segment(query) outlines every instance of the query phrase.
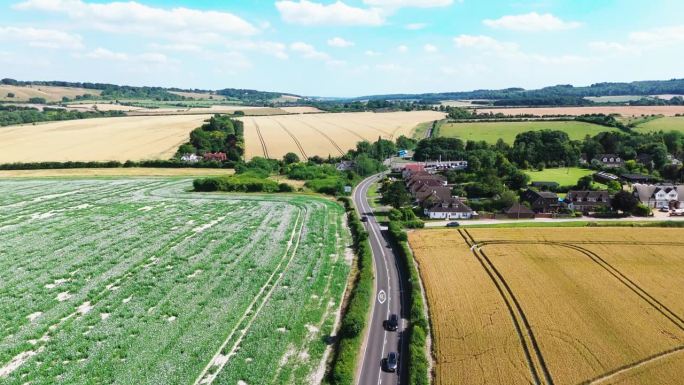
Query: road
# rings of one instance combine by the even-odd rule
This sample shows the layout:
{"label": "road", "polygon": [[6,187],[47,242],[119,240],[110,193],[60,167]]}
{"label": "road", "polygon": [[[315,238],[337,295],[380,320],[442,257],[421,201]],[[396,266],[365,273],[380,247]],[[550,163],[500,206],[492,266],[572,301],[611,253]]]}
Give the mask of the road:
{"label": "road", "polygon": [[[407,374],[404,357],[407,357],[407,341],[400,338],[407,326],[408,299],[402,289],[406,284],[396,256],[385,237],[386,230],[383,230],[372,213],[372,209],[367,198],[369,187],[385,174],[378,174],[366,179],[357,186],[353,194],[353,200],[360,215],[365,215],[369,218],[365,225],[369,235],[370,244],[372,249],[375,275],[375,291],[376,295],[371,311],[371,319],[365,341],[362,347],[362,360],[357,379],[357,385],[388,385],[406,383]],[[383,371],[382,360],[390,352],[399,352],[399,368],[398,373],[390,373]],[[400,316],[399,329],[395,332],[386,331],[382,323],[389,318],[390,314],[396,314]]]}

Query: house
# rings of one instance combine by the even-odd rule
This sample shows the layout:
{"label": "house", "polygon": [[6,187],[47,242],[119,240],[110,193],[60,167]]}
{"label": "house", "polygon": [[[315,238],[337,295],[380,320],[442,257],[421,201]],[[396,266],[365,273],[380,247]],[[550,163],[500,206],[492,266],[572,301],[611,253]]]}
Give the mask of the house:
{"label": "house", "polygon": [[516,202],[510,208],[505,211],[505,214],[511,219],[533,219],[535,216],[535,212],[526,206]]}
{"label": "house", "polygon": [[568,208],[572,210],[579,211],[584,213],[595,212],[601,209],[611,207],[611,200],[608,191],[569,191],[565,199]]}
{"label": "house", "polygon": [[596,161],[603,167],[610,168],[616,168],[624,166],[624,160],[620,156],[613,154],[598,154],[593,160]]}
{"label": "house", "polygon": [[227,159],[226,153],[220,152],[212,153],[214,152],[204,153],[204,160],[211,161],[226,161]]}
{"label": "house", "polygon": [[541,190],[554,190],[558,188],[559,188],[559,183],[550,181],[535,181],[530,183],[531,186]]}
{"label": "house", "polygon": [[475,214],[473,210],[459,199],[454,198],[449,200],[434,204],[424,209],[424,214],[431,219],[471,219]]}
{"label": "house", "polygon": [[644,184],[655,180],[654,178],[648,175],[641,174],[637,173],[629,173],[625,174],[621,174],[621,178],[625,181],[633,184],[638,183]]}
{"label": "house", "polygon": [[521,200],[529,203],[532,210],[538,213],[556,212],[560,206],[557,194],[550,192],[539,191],[528,189],[521,193]]}
{"label": "house", "polygon": [[202,158],[199,156],[195,154],[185,154],[181,156],[181,161],[188,163],[198,163]]}
{"label": "house", "polygon": [[652,208],[665,208],[676,209],[684,206],[684,185],[661,185],[639,184],[634,184],[634,195],[645,205]]}
{"label": "house", "polygon": [[618,181],[619,177],[616,175],[602,171],[594,174],[594,180],[597,182],[606,184],[611,181]]}
{"label": "house", "polygon": [[345,161],[342,161],[336,165],[336,170],[339,171],[352,171],[355,165],[353,161],[343,160]]}
{"label": "house", "polygon": [[429,200],[436,200],[440,202],[443,201],[448,200],[452,198],[452,193],[451,188],[443,186],[432,186],[424,185],[413,194],[416,202],[421,205],[425,202]]}
{"label": "house", "polygon": [[408,163],[403,166],[402,172],[402,176],[405,180],[406,179],[412,175],[412,174],[420,172],[425,172],[425,168],[423,164],[417,163]]}

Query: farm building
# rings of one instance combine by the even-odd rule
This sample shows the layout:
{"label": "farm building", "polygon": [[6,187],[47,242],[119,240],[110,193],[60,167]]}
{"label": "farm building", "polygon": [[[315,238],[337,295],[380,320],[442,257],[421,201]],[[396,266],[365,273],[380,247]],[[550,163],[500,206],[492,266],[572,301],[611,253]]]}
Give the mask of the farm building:
{"label": "farm building", "polygon": [[558,195],[552,192],[539,191],[528,189],[521,193],[521,200],[529,203],[532,210],[538,213],[556,212],[560,207]]}
{"label": "farm building", "polygon": [[634,195],[645,205],[652,208],[665,208],[676,209],[684,206],[684,185],[662,185],[634,184]]}
{"label": "farm building", "polygon": [[608,191],[569,191],[565,199],[565,202],[569,209],[579,211],[584,213],[595,212],[601,209],[610,207],[611,201]]}

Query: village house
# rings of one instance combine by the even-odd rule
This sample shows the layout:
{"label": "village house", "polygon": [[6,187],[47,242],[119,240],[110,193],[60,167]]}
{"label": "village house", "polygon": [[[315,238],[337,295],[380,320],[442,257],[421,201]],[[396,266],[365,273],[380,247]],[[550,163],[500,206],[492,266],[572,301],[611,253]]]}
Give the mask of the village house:
{"label": "village house", "polygon": [[406,179],[410,177],[412,174],[425,172],[425,168],[423,164],[417,163],[408,163],[410,164],[405,164],[402,169],[402,178]]}
{"label": "village house", "polygon": [[227,159],[226,153],[220,152],[212,153],[214,152],[204,153],[204,160],[211,161],[226,161]]}
{"label": "village house", "polygon": [[434,204],[424,209],[424,214],[431,219],[444,219],[448,220],[455,219],[471,219],[475,215],[474,211],[461,200],[456,198],[454,198]]}
{"label": "village house", "polygon": [[185,154],[181,156],[181,161],[188,163],[198,163],[202,158],[199,156],[195,154]]}
{"label": "village house", "polygon": [[509,219],[531,219],[535,218],[535,212],[529,208],[522,204],[516,202],[509,208],[504,212]]}
{"label": "village house", "polygon": [[565,199],[566,204],[569,209],[585,213],[596,212],[602,209],[611,207],[611,199],[608,191],[569,191]]}
{"label": "village house", "polygon": [[663,208],[676,209],[684,207],[684,185],[661,185],[639,184],[634,184],[634,195],[645,205],[652,208]]}
{"label": "village house", "polygon": [[424,185],[414,193],[413,196],[417,204],[421,205],[430,198],[435,199],[442,201],[447,200],[452,198],[452,193],[451,188],[444,186],[432,186]]}
{"label": "village house", "polygon": [[614,154],[599,154],[593,159],[596,161],[603,167],[610,168],[614,168],[623,167],[625,163],[623,159],[619,156]]}
{"label": "village house", "polygon": [[553,192],[537,191],[531,189],[527,189],[521,193],[520,199],[524,202],[528,202],[533,211],[539,213],[545,213],[556,212],[560,206],[559,200],[557,194],[553,193]]}

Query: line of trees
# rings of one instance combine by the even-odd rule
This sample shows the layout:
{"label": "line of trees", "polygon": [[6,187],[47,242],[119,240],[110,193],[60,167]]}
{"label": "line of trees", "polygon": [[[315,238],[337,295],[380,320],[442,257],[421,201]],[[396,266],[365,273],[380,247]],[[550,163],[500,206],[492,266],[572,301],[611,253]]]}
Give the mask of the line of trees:
{"label": "line of trees", "polygon": [[0,104],[0,126],[4,126],[40,122],[70,120],[106,117],[126,116],[123,111],[75,111],[58,108],[51,108],[45,107],[42,111],[38,109],[30,107],[7,105]]}

